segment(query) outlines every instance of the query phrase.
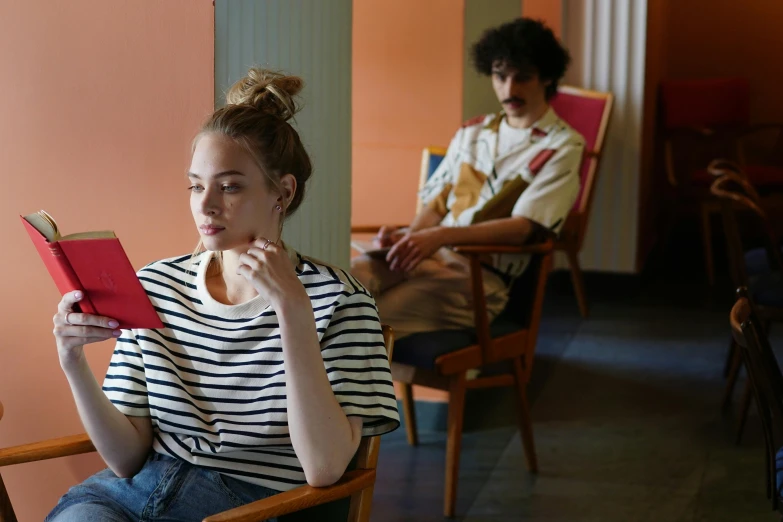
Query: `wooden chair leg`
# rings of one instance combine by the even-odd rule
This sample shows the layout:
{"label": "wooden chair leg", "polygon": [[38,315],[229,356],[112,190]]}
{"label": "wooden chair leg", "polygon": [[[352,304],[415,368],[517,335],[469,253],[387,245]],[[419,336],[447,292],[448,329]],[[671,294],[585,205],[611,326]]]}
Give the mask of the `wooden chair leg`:
{"label": "wooden chair leg", "polygon": [[766,485],[765,483],[767,498],[772,501],[774,494],[774,489],[772,485],[771,476],[770,474],[769,455],[768,451],[765,451],[765,467],[767,470],[766,477]]}
{"label": "wooden chair leg", "polygon": [[459,465],[464,414],[466,387],[466,379],[463,373],[451,379],[449,390],[448,417],[445,481],[444,512],[445,517],[453,517],[455,512],[456,497],[459,472]]}
{"label": "wooden chair leg", "polygon": [[572,280],[577,301],[581,316],[584,318],[588,318],[589,312],[586,297],[586,293],[584,285],[583,276],[579,262],[578,253],[574,248],[570,247],[566,249],[566,253],[569,263]]}
{"label": "wooden chair leg", "polygon": [[417,429],[415,411],[415,405],[412,392],[412,384],[402,383],[402,397],[404,421],[405,422],[407,438],[409,445],[414,446],[418,445]]}
{"label": "wooden chair leg", "polygon": [[0,477],[0,522],[17,522],[17,520],[6,489],[1,476]]}
{"label": "wooden chair leg", "polygon": [[776,483],[776,467],[775,456],[776,450],[771,448],[769,441],[765,441],[766,448],[765,455],[765,462],[767,470],[766,477],[767,498],[773,501],[773,505],[778,502],[774,499],[778,498]]}
{"label": "wooden chair leg", "polygon": [[740,352],[737,348],[733,341],[732,342],[733,350],[731,354],[732,356],[722,403],[722,409],[726,409],[731,403],[732,398],[738,375],[742,367],[742,357]]}
{"label": "wooden chair leg", "polygon": [[513,361],[516,388],[518,393],[519,409],[518,417],[519,427],[526,458],[528,470],[533,473],[537,472],[538,468],[533,435],[529,404],[527,398],[526,387],[527,383],[525,377],[520,357]]}
{"label": "wooden chair leg", "polygon": [[740,407],[740,415],[737,429],[736,440],[736,444],[739,445],[741,441],[752,400],[752,386],[749,377],[746,382]]}
{"label": "wooden chair leg", "polygon": [[714,285],[714,270],[712,246],[711,225],[711,213],[709,207],[706,205],[702,205],[702,233],[704,253],[705,270],[707,275],[708,281],[711,286]]}
{"label": "wooden chair leg", "polygon": [[724,366],[723,374],[724,378],[728,377],[733,366],[734,359],[737,348],[733,337],[731,337],[729,349]]}

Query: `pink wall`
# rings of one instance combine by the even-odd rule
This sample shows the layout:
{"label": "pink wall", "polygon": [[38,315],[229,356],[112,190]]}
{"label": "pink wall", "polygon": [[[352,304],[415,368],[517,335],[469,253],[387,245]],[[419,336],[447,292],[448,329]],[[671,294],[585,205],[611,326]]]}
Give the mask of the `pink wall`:
{"label": "pink wall", "polygon": [[354,0],[353,55],[353,117],[352,121],[353,147],[352,222],[356,224],[407,223],[414,217],[422,148],[432,145],[446,146],[461,123],[464,7],[463,0],[399,0],[392,2],[385,0]]}
{"label": "pink wall", "polygon": [[[83,432],[65,379],[59,368],[50,324],[59,297],[17,216],[44,208],[52,213],[66,233],[102,229],[115,229],[136,268],[155,259],[190,252],[197,238],[188,209],[184,173],[188,165],[190,140],[213,104],[213,8],[211,0],[170,0],[159,2],[72,0],[68,2],[29,1],[0,3],[0,157],[3,185],[0,195],[0,235],[4,240],[3,277],[0,281],[0,330],[4,339],[0,351],[0,399],[6,407],[0,427],[0,447]],[[95,455],[17,466],[1,470],[20,520],[41,520],[66,489],[103,465]],[[112,344],[88,346],[90,363],[100,381],[110,358]]]}

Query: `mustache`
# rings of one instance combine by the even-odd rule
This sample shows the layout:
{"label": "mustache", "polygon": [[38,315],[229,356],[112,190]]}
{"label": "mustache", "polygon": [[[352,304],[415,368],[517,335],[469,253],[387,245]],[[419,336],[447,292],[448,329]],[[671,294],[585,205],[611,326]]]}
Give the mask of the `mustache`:
{"label": "mustache", "polygon": [[515,97],[511,97],[506,99],[502,102],[503,104],[510,103],[517,103],[521,104],[525,102],[521,98]]}

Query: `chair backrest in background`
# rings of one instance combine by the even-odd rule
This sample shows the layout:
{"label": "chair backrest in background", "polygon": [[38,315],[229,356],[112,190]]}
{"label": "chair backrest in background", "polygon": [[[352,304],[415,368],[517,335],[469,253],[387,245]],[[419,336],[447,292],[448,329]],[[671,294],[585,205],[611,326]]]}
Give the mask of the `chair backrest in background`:
{"label": "chair backrest in background", "polygon": [[783,376],[759,316],[752,302],[748,297],[746,288],[740,288],[738,292],[740,296],[731,310],[730,321],[733,337],[740,348],[754,395],[762,426],[765,441],[768,497],[772,502],[772,509],[780,509],[780,485],[777,470],[777,454],[783,443]]}
{"label": "chair backrest in background", "polygon": [[[431,177],[446,155],[447,149],[440,147],[425,147],[422,152],[422,157],[420,173],[419,190],[423,187],[427,180]],[[421,201],[417,199],[417,207],[416,211],[417,215],[421,209]]]}
{"label": "chair backrest in background", "polygon": [[662,82],[660,90],[663,126],[667,129],[673,129],[685,127],[740,126],[748,124],[750,116],[750,91],[747,79],[738,77],[719,78],[668,80]]}
{"label": "chair backrest in background", "polygon": [[579,195],[575,203],[573,211],[584,213],[588,212],[591,201],[595,175],[603,146],[613,103],[613,97],[611,93],[587,90],[569,86],[561,86],[556,94],[549,102],[559,117],[565,121],[585,138],[586,144],[580,172],[580,190]]}

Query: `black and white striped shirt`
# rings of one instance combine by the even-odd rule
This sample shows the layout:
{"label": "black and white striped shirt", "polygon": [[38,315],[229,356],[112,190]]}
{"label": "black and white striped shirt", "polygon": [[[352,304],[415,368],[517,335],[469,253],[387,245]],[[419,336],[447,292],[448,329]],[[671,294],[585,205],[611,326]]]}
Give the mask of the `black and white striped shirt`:
{"label": "black and white striped shirt", "polygon": [[[307,482],[290,441],[286,405],[286,393],[280,330],[276,313],[260,296],[239,305],[227,305],[212,299],[205,286],[206,270],[213,254],[207,251],[192,259],[190,255],[152,263],[137,273],[164,325],[163,329],[124,330],[117,343],[102,389],[118,410],[129,416],[151,416],[154,433],[154,451],[282,492]],[[346,272],[301,256],[289,248],[289,256],[310,298],[313,307],[323,360],[334,393],[347,416],[361,416],[364,422],[363,435],[378,435],[398,428],[399,418],[380,324],[375,303],[366,290]]]}

